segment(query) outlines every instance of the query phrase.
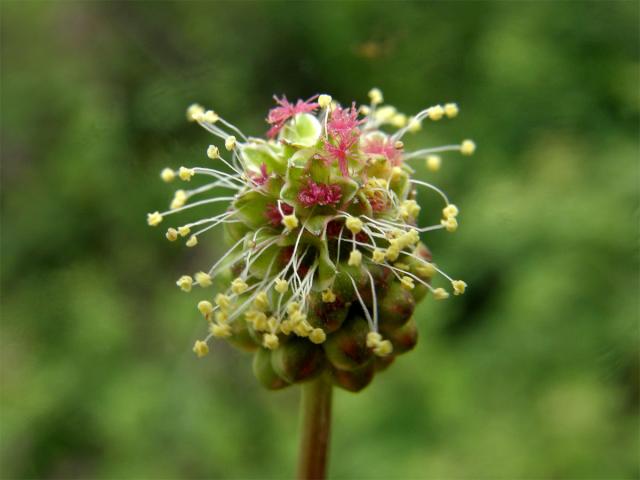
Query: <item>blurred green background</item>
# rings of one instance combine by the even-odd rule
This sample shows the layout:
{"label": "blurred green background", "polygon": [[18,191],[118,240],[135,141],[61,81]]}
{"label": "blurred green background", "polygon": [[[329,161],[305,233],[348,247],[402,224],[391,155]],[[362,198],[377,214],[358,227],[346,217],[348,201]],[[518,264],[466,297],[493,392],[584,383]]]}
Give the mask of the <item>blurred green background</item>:
{"label": "blurred green background", "polygon": [[185,107],[196,101],[214,109],[249,133],[262,135],[274,92],[296,98],[326,92],[343,101],[364,101],[369,87],[380,86],[387,100],[408,114],[438,102],[458,101],[462,112],[456,120],[427,125],[407,146],[434,145],[474,138],[479,146],[474,157],[447,156],[439,173],[419,172],[445,189],[461,210],[461,228],[454,236],[439,231],[425,237],[440,265],[470,284],[467,295],[444,302],[425,301],[419,309],[420,344],[360,394],[336,392],[331,468],[332,478],[626,479],[639,477],[639,314],[638,256],[639,2],[624,2],[15,2],[2,4],[2,315],[0,343],[0,474],[2,478],[164,479],[292,477],[296,463],[298,391],[266,392],[253,379],[249,357],[217,341],[209,358],[198,362],[190,348],[206,329],[194,306],[200,293],[184,294],[173,285],[179,274],[197,271],[225,250],[214,236],[194,250],[166,242],[161,230],[147,228],[146,213],[166,206],[172,192],[157,176],[162,167],[201,164],[212,136],[184,120]]}

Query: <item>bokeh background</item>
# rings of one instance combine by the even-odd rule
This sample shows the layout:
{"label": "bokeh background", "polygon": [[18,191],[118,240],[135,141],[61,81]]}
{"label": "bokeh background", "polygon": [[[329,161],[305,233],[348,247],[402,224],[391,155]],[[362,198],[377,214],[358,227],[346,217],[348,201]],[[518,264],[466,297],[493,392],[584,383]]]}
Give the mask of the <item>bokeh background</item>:
{"label": "bokeh background", "polygon": [[418,174],[442,186],[461,208],[461,227],[455,235],[438,232],[425,237],[441,266],[470,284],[467,295],[444,302],[425,301],[418,311],[421,343],[359,395],[336,391],[331,477],[349,479],[472,478],[619,479],[639,478],[639,305],[638,264],[639,2],[564,2],[3,2],[2,7],[2,315],[0,345],[0,476],[5,479],[39,478],[128,479],[285,478],[294,474],[297,450],[298,391],[266,392],[253,380],[249,357],[216,342],[210,356],[198,362],[190,348],[206,329],[194,306],[200,293],[184,294],[174,286],[175,278],[208,264],[225,249],[215,235],[193,250],[165,241],[161,230],[147,228],[145,214],[167,204],[172,192],[157,176],[162,167],[199,164],[212,137],[184,119],[185,107],[197,100],[254,134],[262,134],[274,92],[296,98],[324,91],[343,101],[364,101],[369,87],[380,86],[389,102],[408,114],[438,102],[457,101],[462,108],[458,119],[428,125],[409,142],[409,147],[475,139],[479,147],[474,157],[446,156],[441,172]]}

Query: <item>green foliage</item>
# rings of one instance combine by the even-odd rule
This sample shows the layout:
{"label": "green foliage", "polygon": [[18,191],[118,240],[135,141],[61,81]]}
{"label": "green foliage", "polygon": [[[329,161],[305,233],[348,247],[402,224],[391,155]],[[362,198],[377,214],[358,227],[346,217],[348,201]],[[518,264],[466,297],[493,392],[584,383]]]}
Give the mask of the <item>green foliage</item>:
{"label": "green foliage", "polygon": [[[462,110],[456,121],[426,125],[414,145],[439,144],[473,138],[479,146],[475,157],[444,157],[441,171],[428,174],[419,160],[414,165],[421,179],[435,179],[461,209],[459,232],[424,235],[435,261],[469,284],[468,294],[443,302],[423,301],[415,312],[421,342],[360,394],[336,391],[331,471],[334,478],[637,478],[639,379],[638,346],[638,6],[637,2],[430,3],[416,2],[127,2],[3,2],[2,126],[3,130],[2,221],[2,319],[0,341],[0,478],[281,478],[293,475],[296,453],[297,391],[267,392],[253,379],[250,356],[216,342],[209,357],[198,362],[190,347],[206,328],[193,306],[200,292],[181,293],[172,282],[226,252],[221,231],[191,250],[162,241],[161,232],[147,228],[144,216],[171,196],[157,176],[163,166],[206,164],[205,150],[211,139],[184,119],[185,107],[195,101],[212,107],[250,133],[264,134],[271,93],[286,93],[290,100],[326,91],[343,101],[364,100],[370,86],[381,87],[387,100],[406,113],[437,102],[457,101]],[[421,214],[423,225],[440,217],[436,198]],[[368,376],[343,378],[354,388]]]}

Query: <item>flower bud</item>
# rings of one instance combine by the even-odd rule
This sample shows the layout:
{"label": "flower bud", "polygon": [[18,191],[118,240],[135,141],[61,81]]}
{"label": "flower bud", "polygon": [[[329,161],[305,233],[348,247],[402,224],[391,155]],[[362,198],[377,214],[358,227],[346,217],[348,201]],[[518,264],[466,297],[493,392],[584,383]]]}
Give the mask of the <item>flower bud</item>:
{"label": "flower bud", "polygon": [[376,369],[376,365],[373,359],[361,367],[350,371],[336,369],[332,369],[332,375],[334,383],[337,386],[351,392],[358,392],[360,391],[370,384],[374,377]]}
{"label": "flower bud", "polygon": [[341,370],[351,371],[360,368],[370,361],[373,356],[371,349],[366,344],[367,335],[370,331],[369,326],[366,321],[361,317],[355,316],[346,320],[340,329],[329,335],[326,341],[323,345],[326,356],[333,366]]}
{"label": "flower bud", "polygon": [[381,326],[387,325],[397,327],[404,325],[411,317],[415,309],[415,299],[413,298],[412,291],[403,288],[401,284],[397,282],[393,282],[388,288],[386,293],[379,305],[379,321]]}
{"label": "flower bud", "polygon": [[295,337],[282,342],[278,349],[274,350],[271,355],[271,363],[274,371],[282,378],[291,383],[299,382],[310,378],[320,373],[323,366],[323,361],[322,348],[302,338],[296,338]]}
{"label": "flower bud", "polygon": [[289,383],[279,376],[274,370],[272,366],[271,357],[273,353],[272,351],[264,348],[259,348],[255,353],[253,359],[253,372],[256,378],[265,388],[273,390],[285,388],[290,385]]}

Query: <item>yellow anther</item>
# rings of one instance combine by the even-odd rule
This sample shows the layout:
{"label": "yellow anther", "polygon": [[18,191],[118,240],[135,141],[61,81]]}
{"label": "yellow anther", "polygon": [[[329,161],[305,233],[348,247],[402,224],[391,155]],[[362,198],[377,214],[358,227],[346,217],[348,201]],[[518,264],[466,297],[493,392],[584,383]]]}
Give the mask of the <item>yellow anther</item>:
{"label": "yellow anther", "polygon": [[298,302],[290,302],[287,306],[287,312],[290,316],[294,314],[299,312],[300,306]]}
{"label": "yellow anther", "polygon": [[178,230],[178,234],[182,237],[186,237],[190,232],[190,228],[187,226],[182,226],[177,229]]}
{"label": "yellow anther", "polygon": [[230,297],[225,294],[221,293],[218,293],[215,298],[215,302],[220,308],[225,309],[229,308],[231,304],[231,300]]}
{"label": "yellow anther", "polygon": [[412,290],[416,287],[414,283],[413,278],[412,278],[408,276],[403,276],[401,280],[401,283],[402,287],[408,290]]}
{"label": "yellow anther", "polygon": [[406,264],[401,262],[396,262],[395,264],[394,262],[394,267],[401,270],[407,271],[411,268]]}
{"label": "yellow anther", "polygon": [[194,169],[187,168],[183,166],[181,166],[178,172],[179,177],[184,181],[190,181],[192,177],[195,173]]}
{"label": "yellow anther", "polygon": [[389,340],[382,340],[379,344],[378,346],[373,349],[375,355],[382,357],[389,355],[393,350],[393,346]]}
{"label": "yellow anther", "polygon": [[408,123],[407,128],[409,132],[414,133],[420,130],[422,127],[421,121],[416,119],[415,117],[410,117],[408,121]]}
{"label": "yellow anther", "polygon": [[460,150],[462,154],[468,156],[472,155],[475,151],[476,147],[475,143],[471,140],[464,140],[461,145]]}
{"label": "yellow anther", "polygon": [[369,114],[371,111],[370,107],[365,105],[363,105],[359,107],[359,112],[363,115],[369,115]]}
{"label": "yellow anther", "polygon": [[169,228],[166,233],[165,235],[166,237],[169,241],[173,241],[177,240],[178,235],[178,231],[174,228]]}
{"label": "yellow anther", "polygon": [[213,306],[211,302],[205,300],[198,302],[197,307],[201,314],[206,317],[212,313],[213,311]]}
{"label": "yellow anther", "polygon": [[278,321],[276,317],[274,316],[270,316],[267,321],[267,325],[268,329],[272,332],[275,332],[277,329],[278,325]]}
{"label": "yellow anther", "polygon": [[225,148],[229,151],[231,151],[235,149],[237,142],[236,137],[232,135],[229,135],[225,140]]}
{"label": "yellow anther", "polygon": [[256,295],[253,304],[255,308],[261,311],[266,311],[269,307],[269,300],[266,292],[262,291]]}
{"label": "yellow anther", "polygon": [[292,230],[298,227],[299,222],[295,214],[290,214],[292,215],[285,215],[282,219],[282,223],[285,227],[288,230]]}
{"label": "yellow anther", "polygon": [[360,251],[358,250],[352,250],[349,257],[348,261],[348,265],[351,266],[360,266],[362,261],[362,255]]}
{"label": "yellow anther", "polygon": [[288,320],[282,320],[279,325],[279,329],[283,334],[288,335],[292,332],[293,327],[290,321]]}
{"label": "yellow anther", "polygon": [[372,104],[375,105],[381,104],[383,101],[383,95],[380,89],[376,88],[372,88],[368,93],[368,95],[370,99]]}
{"label": "yellow anther", "polygon": [[397,244],[393,244],[389,246],[389,247],[386,251],[385,255],[388,261],[394,262],[399,256],[400,252],[400,248]]}
{"label": "yellow anther", "polygon": [[187,275],[184,275],[179,278],[176,283],[183,291],[188,292],[190,291],[192,287],[193,281],[192,277]]}
{"label": "yellow anther", "polygon": [[197,340],[194,345],[193,350],[193,352],[199,357],[197,358],[201,358],[205,356],[209,353],[209,349],[207,343],[203,341],[199,340]]}
{"label": "yellow anther", "polygon": [[163,181],[168,183],[175,179],[175,171],[170,168],[166,168],[162,170],[160,175]]}
{"label": "yellow anther", "polygon": [[212,279],[210,275],[204,272],[200,271],[200,272],[195,273],[194,277],[196,281],[200,286],[201,287],[207,287],[212,285]]}
{"label": "yellow anther", "polygon": [[415,270],[418,275],[425,278],[429,278],[433,277],[436,272],[435,268],[432,263],[426,262],[424,263],[419,265],[415,267]]}
{"label": "yellow anther", "polygon": [[231,291],[236,294],[239,295],[243,293],[248,289],[248,285],[245,281],[240,278],[237,278],[232,281],[231,286]]}
{"label": "yellow anther", "polygon": [[183,190],[178,190],[174,193],[174,197],[169,208],[174,209],[184,206],[188,198],[186,192]]}
{"label": "yellow anther", "polygon": [[381,107],[375,111],[374,118],[378,121],[382,123],[386,123],[386,122],[390,121],[397,112],[396,108],[387,104],[386,106]]}
{"label": "yellow anther", "polygon": [[322,292],[321,297],[323,302],[326,303],[331,303],[335,302],[336,298],[335,294],[332,290],[328,289]]}
{"label": "yellow anther", "polygon": [[275,280],[275,289],[277,293],[283,294],[287,292],[288,288],[288,282],[285,280],[279,278]]}
{"label": "yellow anther", "polygon": [[434,172],[439,170],[441,166],[441,157],[437,155],[428,155],[426,158],[426,166],[430,171],[434,171]]}
{"label": "yellow anther", "polygon": [[227,338],[231,336],[232,333],[231,326],[232,325],[226,324],[211,323],[209,327],[209,330],[212,335],[217,338]]}
{"label": "yellow anther", "polygon": [[207,149],[207,154],[208,158],[212,159],[216,159],[219,158],[219,150],[217,146],[213,145],[209,145]]}
{"label": "yellow anther", "polygon": [[269,320],[271,319],[267,319],[267,317],[265,313],[261,312],[256,312],[253,320],[254,328],[258,331],[267,331],[269,328]]}
{"label": "yellow anther", "polygon": [[380,249],[375,249],[372,254],[372,260],[376,263],[383,263],[385,259],[385,251]]}
{"label": "yellow anther", "polygon": [[309,339],[312,343],[316,344],[320,344],[324,342],[326,339],[326,334],[322,329],[318,328],[314,328],[310,333],[309,335]]}
{"label": "yellow anther", "polygon": [[406,115],[401,113],[397,113],[391,118],[390,122],[394,127],[399,128],[405,127],[407,124],[407,119]]}
{"label": "yellow anther", "polygon": [[437,288],[433,290],[433,295],[436,300],[441,300],[449,298],[449,294],[445,289],[441,288]]}
{"label": "yellow anther", "polygon": [[298,336],[302,337],[306,337],[310,335],[314,329],[313,328],[306,320],[307,319],[303,319],[295,323],[294,330],[294,331]]}
{"label": "yellow anther", "polygon": [[445,227],[445,229],[449,232],[454,232],[456,231],[458,227],[458,223],[455,217],[449,217],[449,218],[441,220],[441,225]]}
{"label": "yellow anther", "polygon": [[367,347],[372,348],[377,347],[381,341],[383,337],[377,332],[371,331],[367,333],[366,342]]}
{"label": "yellow anther", "polygon": [[263,335],[263,341],[262,343],[265,348],[273,350],[279,347],[279,340],[277,336],[277,335],[271,333],[267,333]]}
{"label": "yellow anther", "polygon": [[444,105],[444,109],[445,115],[449,118],[453,118],[458,115],[459,109],[456,103],[448,103]]}
{"label": "yellow anther", "polygon": [[215,313],[215,319],[218,324],[226,324],[228,321],[228,313],[224,311],[219,311]]}
{"label": "yellow anther", "polygon": [[397,150],[402,150],[404,147],[404,143],[400,140],[398,140],[394,142],[394,148]]}
{"label": "yellow anther", "polygon": [[443,214],[445,218],[450,218],[455,217],[458,215],[459,211],[457,207],[453,204],[448,204],[443,210]]}
{"label": "yellow anther", "polygon": [[[418,231],[416,229],[412,229],[407,232],[404,236],[407,240],[409,244],[410,245],[418,243],[420,239]],[[418,211],[419,209],[421,207],[418,207]]]}
{"label": "yellow anther", "polygon": [[201,105],[197,104],[192,104],[192,105],[188,107],[186,114],[188,120],[191,121],[198,121],[200,117],[200,116],[204,114],[204,109]]}
{"label": "yellow anther", "polygon": [[191,235],[187,241],[186,240],[185,245],[188,247],[192,247],[196,246],[198,242],[197,237],[196,235]]}
{"label": "yellow anther", "polygon": [[330,106],[332,101],[332,97],[331,96],[326,94],[323,94],[318,97],[318,103],[321,108],[326,108]]}
{"label": "yellow anther", "polygon": [[147,221],[148,225],[152,226],[156,226],[162,222],[163,218],[161,214],[157,211],[152,213],[147,214]]}
{"label": "yellow anther", "polygon": [[428,109],[428,117],[432,120],[437,121],[441,119],[444,115],[444,110],[442,106],[438,105],[437,105]]}
{"label": "yellow anther", "polygon": [[363,223],[362,222],[359,218],[355,217],[348,217],[345,224],[348,230],[350,230],[353,234],[357,234],[361,232],[363,227]]}
{"label": "yellow anther", "polygon": [[203,115],[202,117],[202,121],[213,124],[215,123],[219,120],[219,116],[215,112],[211,110],[207,110]]}
{"label": "yellow anther", "polygon": [[467,285],[464,281],[460,280],[455,280],[451,282],[454,289],[454,295],[460,295],[464,294],[466,289]]}

